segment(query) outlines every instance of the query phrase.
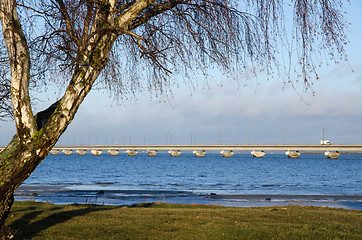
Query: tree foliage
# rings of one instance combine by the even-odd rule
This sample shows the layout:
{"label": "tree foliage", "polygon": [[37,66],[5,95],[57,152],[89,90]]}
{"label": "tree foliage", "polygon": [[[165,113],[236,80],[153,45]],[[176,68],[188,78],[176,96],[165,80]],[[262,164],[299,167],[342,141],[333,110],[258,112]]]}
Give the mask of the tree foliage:
{"label": "tree foliage", "polygon": [[[344,54],[344,46],[347,41],[344,33],[346,24],[342,9],[343,1],[338,0],[330,1],[304,1],[300,0],[286,1],[269,1],[261,0],[233,1],[211,0],[206,1],[190,0],[160,0],[151,2],[127,28],[115,25],[104,26],[101,31],[111,31],[118,36],[110,53],[109,60],[98,81],[107,87],[118,96],[141,89],[155,90],[157,94],[169,90],[173,83],[172,75],[180,75],[192,78],[192,73],[200,72],[207,76],[209,67],[216,67],[226,73],[239,78],[249,72],[255,74],[257,69],[264,69],[269,74],[280,71],[289,76],[290,72],[298,74],[295,80],[304,81],[308,89],[314,79],[318,79],[317,70],[319,56],[326,53],[334,60],[338,60]],[[17,3],[26,32],[32,59],[32,84],[42,85],[51,79],[66,84],[70,80],[79,60],[95,33],[95,19],[99,11],[106,10],[108,1],[76,1],[24,0]],[[114,20],[127,10],[137,1],[127,0],[125,1],[115,1]],[[294,29],[285,23],[285,11],[293,11]],[[282,56],[287,58],[289,64],[284,71],[280,66]],[[282,48],[286,48],[287,55],[281,53]]]}

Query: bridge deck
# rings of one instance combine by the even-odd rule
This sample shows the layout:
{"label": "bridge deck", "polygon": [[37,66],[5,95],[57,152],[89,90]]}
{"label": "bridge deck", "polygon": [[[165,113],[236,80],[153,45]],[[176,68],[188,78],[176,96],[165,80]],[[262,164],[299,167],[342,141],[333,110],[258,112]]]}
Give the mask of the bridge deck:
{"label": "bridge deck", "polygon": [[[154,150],[162,151],[175,150],[193,151],[194,150],[217,151],[225,150],[240,151],[265,150],[263,151],[308,151],[313,152],[328,151],[351,152],[362,152],[362,145],[75,145],[73,146],[56,146],[52,149],[57,150],[76,150],[80,149],[85,150],[90,150],[94,149],[107,151],[108,150],[137,150],[141,151]],[[5,147],[0,147],[1,152]]]}
{"label": "bridge deck", "polygon": [[86,146],[83,145],[79,146],[57,146],[53,148],[55,149],[62,150],[66,149],[73,150],[80,149],[89,150],[93,149],[106,150],[147,150],[157,150],[161,151],[176,150],[184,150],[191,151],[195,150],[216,151],[224,150],[243,151],[261,150],[268,151],[288,151],[286,150],[295,151],[329,151],[352,152],[362,152],[362,145],[98,145]]}

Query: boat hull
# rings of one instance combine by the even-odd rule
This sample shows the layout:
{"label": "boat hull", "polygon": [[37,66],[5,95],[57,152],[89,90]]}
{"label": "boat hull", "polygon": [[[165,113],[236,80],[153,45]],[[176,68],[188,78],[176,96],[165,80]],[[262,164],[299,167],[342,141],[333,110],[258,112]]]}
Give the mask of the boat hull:
{"label": "boat hull", "polygon": [[262,157],[266,154],[265,153],[264,151],[251,151],[252,156],[255,158],[264,158]]}
{"label": "boat hull", "polygon": [[293,158],[294,159],[298,158],[301,154],[300,152],[296,151],[286,151],[285,153],[288,158]]}
{"label": "boat hull", "polygon": [[127,156],[136,156],[138,152],[137,150],[128,150],[125,152],[129,155]]}
{"label": "boat hull", "polygon": [[181,151],[179,150],[171,150],[167,152],[171,155],[170,156],[174,157],[178,157],[181,153]]}
{"label": "boat hull", "polygon": [[328,151],[323,154],[329,159],[338,159],[338,158],[340,155],[340,153],[338,152],[330,152]]}
{"label": "boat hull", "polygon": [[206,153],[206,151],[204,150],[200,151],[196,150],[192,152],[194,153],[193,154],[197,157],[204,157]]}
{"label": "boat hull", "polygon": [[233,156],[234,153],[231,149],[231,151],[226,151],[222,150],[221,152],[220,150],[220,153],[223,157],[230,158]]}

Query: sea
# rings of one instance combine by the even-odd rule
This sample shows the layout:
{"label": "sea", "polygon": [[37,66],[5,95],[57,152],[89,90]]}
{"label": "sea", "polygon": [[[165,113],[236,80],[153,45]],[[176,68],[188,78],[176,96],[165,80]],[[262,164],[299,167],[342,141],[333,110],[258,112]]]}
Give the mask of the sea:
{"label": "sea", "polygon": [[343,154],[337,159],[328,159],[322,154],[303,154],[297,159],[290,159],[283,153],[268,153],[262,158],[253,158],[250,153],[242,152],[236,153],[230,158],[224,158],[218,153],[206,153],[205,157],[196,157],[190,152],[184,152],[178,157],[172,157],[166,152],[159,152],[156,157],[149,157],[146,152],[140,152],[135,156],[129,156],[121,151],[117,156],[110,156],[107,152],[95,157],[90,152],[81,157],[74,153],[67,156],[61,153],[57,155],[50,155],[43,161],[23,184],[16,190],[15,195],[16,200],[30,200],[46,202],[57,204],[81,204],[130,205],[144,203],[162,202],[177,204],[196,204],[219,205],[230,207],[250,207],[292,205],[331,207],[362,210],[362,155],[351,155]]}

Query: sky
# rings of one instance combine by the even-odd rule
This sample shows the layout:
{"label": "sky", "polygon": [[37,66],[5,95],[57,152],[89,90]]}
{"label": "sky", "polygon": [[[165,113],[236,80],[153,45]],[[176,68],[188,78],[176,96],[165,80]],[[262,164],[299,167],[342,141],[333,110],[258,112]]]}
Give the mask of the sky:
{"label": "sky", "polygon": [[[345,5],[347,12],[346,18],[351,24],[347,33],[350,43],[346,49],[349,61],[336,64],[332,63],[317,70],[321,80],[314,82],[313,90],[305,93],[302,85],[285,85],[282,79],[276,78],[266,80],[265,76],[249,79],[246,86],[242,86],[218,72],[209,82],[207,88],[203,88],[203,82],[196,89],[190,90],[190,86],[183,86],[173,89],[173,96],[166,100],[150,98],[149,92],[136,95],[136,99],[116,103],[105,91],[92,91],[81,106],[75,118],[59,141],[57,145],[120,144],[280,144],[319,144],[323,134],[325,139],[330,140],[332,144],[362,144],[362,48],[361,44],[362,34],[362,20],[360,16],[362,9],[362,1],[352,0],[351,6]],[[10,122],[0,122],[0,145],[6,145],[15,132],[14,123]],[[44,109],[57,98],[49,93],[45,98],[44,102],[35,106],[34,113]]]}

